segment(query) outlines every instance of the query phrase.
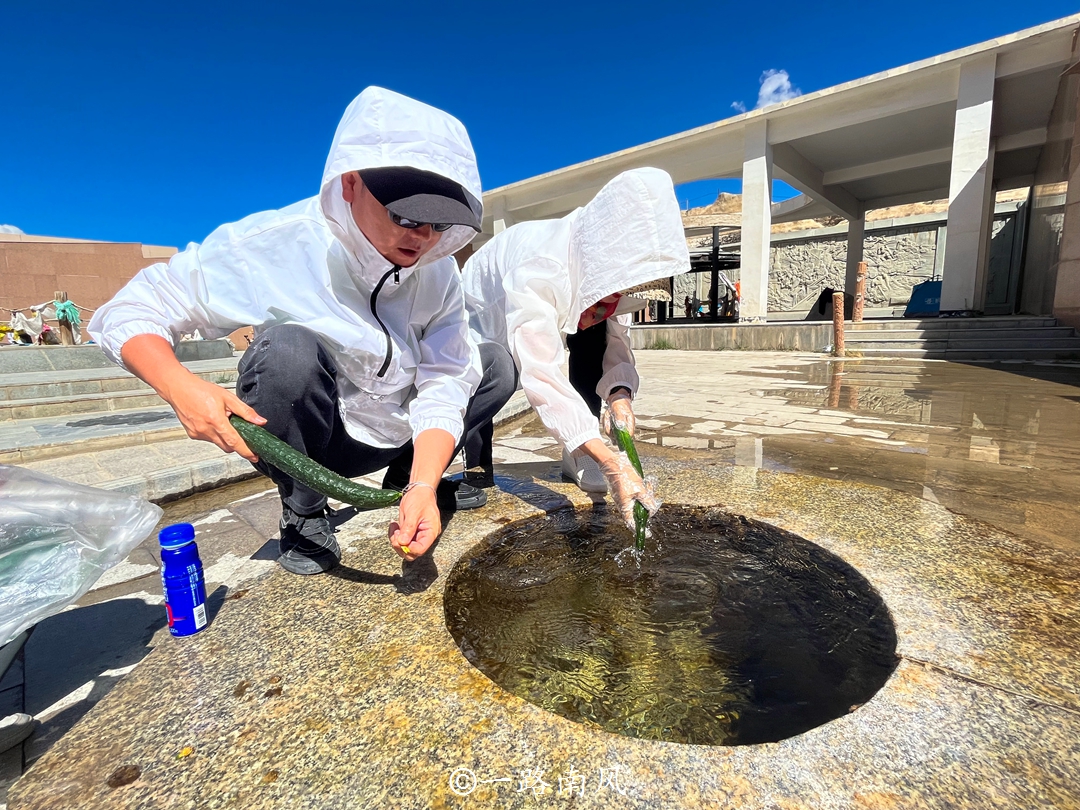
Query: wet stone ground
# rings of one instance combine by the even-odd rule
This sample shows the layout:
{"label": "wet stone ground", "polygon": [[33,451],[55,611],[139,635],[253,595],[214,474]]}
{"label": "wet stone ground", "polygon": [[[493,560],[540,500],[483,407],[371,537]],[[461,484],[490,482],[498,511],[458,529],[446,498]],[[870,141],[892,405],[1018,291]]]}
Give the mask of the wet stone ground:
{"label": "wet stone ground", "polygon": [[[997,369],[941,363],[837,363],[799,354],[640,352],[639,450],[668,507],[719,508],[803,537],[853,568],[885,602],[895,627],[898,665],[882,689],[845,715],[778,742],[754,745],[692,745],[628,737],[558,716],[501,688],[467,661],[447,626],[444,592],[452,568],[525,520],[564,524],[570,508],[584,521],[602,507],[559,479],[558,448],[534,420],[519,420],[497,437],[497,487],[487,508],[452,516],[433,555],[409,566],[389,554],[384,534],[389,512],[340,516],[344,566],[331,576],[300,580],[277,570],[271,560],[277,500],[257,487],[174,504],[172,518],[196,521],[212,592],[213,624],[190,640],[163,638],[151,555],[124,563],[148,567],[141,580],[123,576],[38,629],[52,650],[59,673],[37,701],[42,709],[83,716],[35,742],[40,759],[9,794],[10,807],[737,807],[741,808],[1080,807],[1080,559],[1077,538],[1080,368],[1012,365]],[[116,653],[112,666],[89,654],[95,645]],[[95,611],[90,632],[77,618]],[[85,680],[87,695],[66,692]]]}

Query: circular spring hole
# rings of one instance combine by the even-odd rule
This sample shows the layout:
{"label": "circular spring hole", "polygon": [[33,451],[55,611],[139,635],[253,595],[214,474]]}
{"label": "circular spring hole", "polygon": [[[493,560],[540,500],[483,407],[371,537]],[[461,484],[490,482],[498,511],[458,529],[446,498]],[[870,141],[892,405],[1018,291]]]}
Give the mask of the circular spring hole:
{"label": "circular spring hole", "polygon": [[882,598],[858,572],[839,557],[794,534],[716,509],[665,506],[649,524],[654,535],[640,565],[622,551],[632,542],[624,527],[610,525],[607,510],[561,513],[509,526],[464,556],[449,574],[445,597],[446,625],[467,659],[500,686],[534,704],[569,719],[628,736],[692,744],[737,745],[775,741],[796,735],[855,710],[883,685],[897,664],[895,628]]}

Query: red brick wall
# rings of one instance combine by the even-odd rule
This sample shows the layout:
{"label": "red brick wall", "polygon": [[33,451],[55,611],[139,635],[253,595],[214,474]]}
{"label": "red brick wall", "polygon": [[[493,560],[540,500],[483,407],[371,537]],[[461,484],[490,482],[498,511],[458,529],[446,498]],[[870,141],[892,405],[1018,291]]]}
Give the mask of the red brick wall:
{"label": "red brick wall", "polygon": [[[66,291],[70,300],[81,307],[94,309],[107,301],[142,268],[160,261],[167,261],[167,257],[145,257],[143,252],[158,253],[173,251],[155,247],[147,250],[139,243],[115,243],[40,241],[0,241],[0,317],[6,322],[10,309],[26,307],[53,300],[55,291]],[[83,312],[83,324],[89,320],[90,314]]]}

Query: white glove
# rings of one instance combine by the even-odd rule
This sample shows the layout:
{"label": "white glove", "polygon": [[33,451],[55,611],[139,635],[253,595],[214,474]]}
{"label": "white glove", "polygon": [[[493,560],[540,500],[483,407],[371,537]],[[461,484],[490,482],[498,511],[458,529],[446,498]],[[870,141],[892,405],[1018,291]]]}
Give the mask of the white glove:
{"label": "white glove", "polygon": [[609,460],[598,465],[608,482],[612,497],[628,528],[633,531],[635,526],[634,515],[634,502],[638,501],[644,505],[651,515],[659,509],[660,503],[656,497],[651,484],[644,482],[634,469],[626,454],[621,452],[614,454]]}
{"label": "white glove", "polygon": [[607,406],[601,416],[601,430],[614,442],[614,427],[619,426],[626,430],[633,439],[636,428],[636,419],[632,407],[632,397],[624,388],[618,388],[606,401]]}

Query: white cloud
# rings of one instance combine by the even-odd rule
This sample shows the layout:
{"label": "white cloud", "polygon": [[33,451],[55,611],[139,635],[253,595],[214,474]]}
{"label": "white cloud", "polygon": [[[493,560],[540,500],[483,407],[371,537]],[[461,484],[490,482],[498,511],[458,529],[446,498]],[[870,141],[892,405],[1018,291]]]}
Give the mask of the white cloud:
{"label": "white cloud", "polygon": [[[757,102],[754,109],[758,109],[794,98],[802,95],[802,91],[791,84],[790,77],[786,70],[778,69],[768,69],[762,73],[759,81],[761,85]],[[741,101],[734,101],[730,106],[741,114],[747,111],[746,105]]]}
{"label": "white cloud", "polygon": [[25,233],[17,227],[12,225],[0,224],[0,233],[19,234]]}
{"label": "white cloud", "polygon": [[798,97],[803,94],[800,89],[792,86],[789,75],[786,70],[769,69],[764,71],[760,79],[761,86],[755,110],[766,106]]}

